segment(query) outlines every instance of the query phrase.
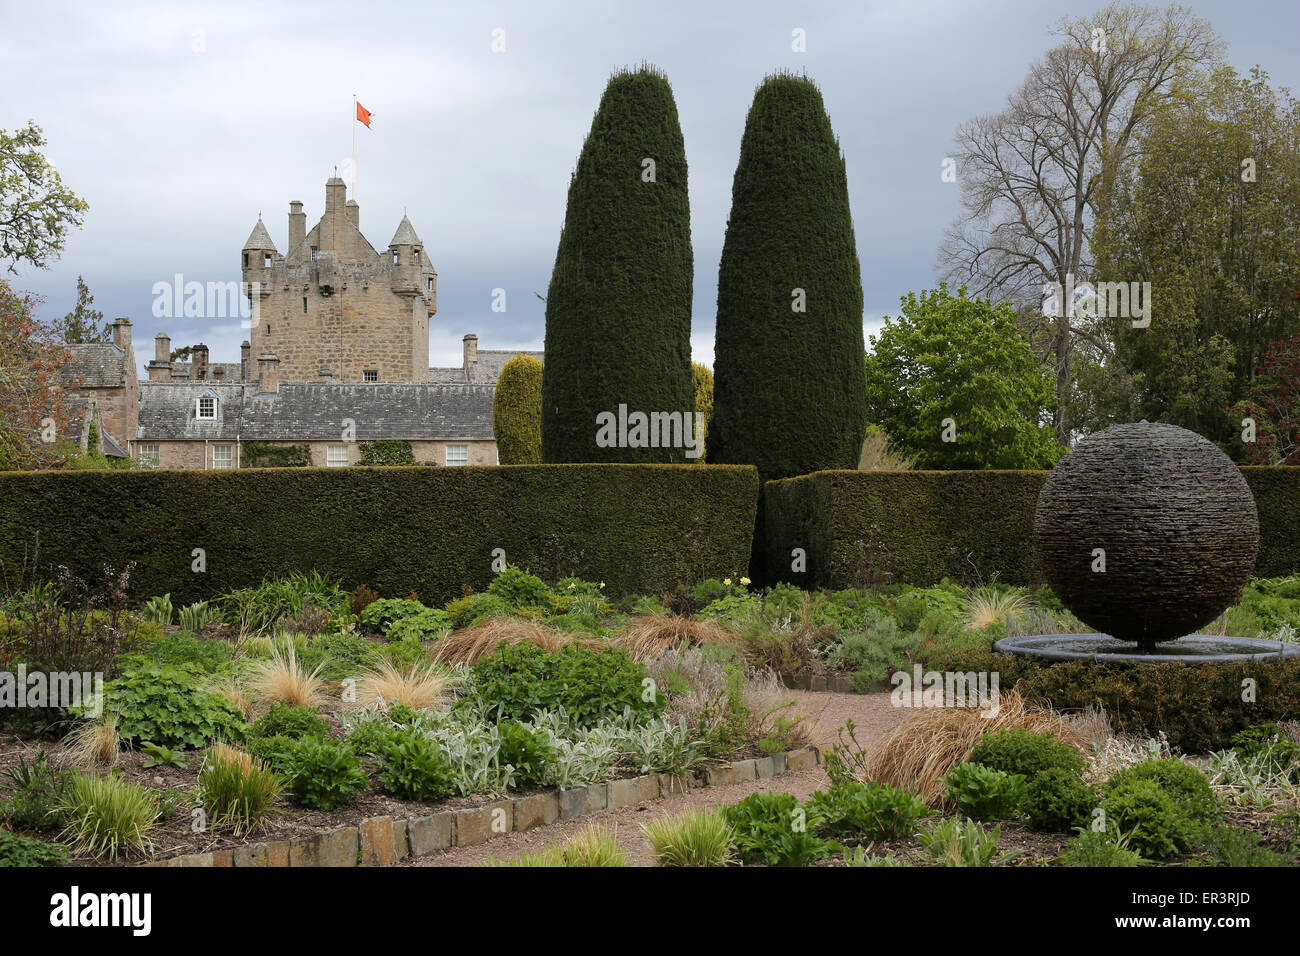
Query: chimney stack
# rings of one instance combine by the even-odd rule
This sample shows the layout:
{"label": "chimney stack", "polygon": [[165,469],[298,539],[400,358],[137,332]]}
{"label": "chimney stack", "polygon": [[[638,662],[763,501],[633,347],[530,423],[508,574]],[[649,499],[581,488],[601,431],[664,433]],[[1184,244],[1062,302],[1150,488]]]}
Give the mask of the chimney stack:
{"label": "chimney stack", "polygon": [[199,343],[192,349],[192,370],[191,381],[198,381],[206,380],[208,371],[208,359],[209,351],[207,346],[203,343]]}
{"label": "chimney stack", "polygon": [[263,353],[259,358],[258,394],[278,394],[278,370],[279,358],[272,354]]}
{"label": "chimney stack", "polygon": [[463,349],[465,370],[468,374],[471,365],[477,362],[477,336],[473,333],[468,333],[463,338]]}
{"label": "chimney stack", "polygon": [[359,230],[359,204],[354,200],[349,200],[345,206],[345,212],[347,220],[355,227]]}
{"label": "chimney stack", "polygon": [[289,217],[289,253],[293,254],[305,239],[305,231],[306,217],[303,211],[303,203],[299,201],[291,201]]}
{"label": "chimney stack", "polygon": [[241,344],[241,373],[240,377],[241,381],[246,382],[250,380],[250,357],[251,345],[248,340],[244,340]]}
{"label": "chimney stack", "polygon": [[336,176],[329,179],[326,184],[326,216],[343,214],[346,199],[346,185],[344,180]]}
{"label": "chimney stack", "polygon": [[150,382],[166,382],[171,380],[170,337],[160,331],[155,338],[155,359],[149,362],[147,369]]}
{"label": "chimney stack", "polygon": [[127,352],[131,352],[131,320],[127,317],[117,317],[112,324],[112,332],[113,344]]}

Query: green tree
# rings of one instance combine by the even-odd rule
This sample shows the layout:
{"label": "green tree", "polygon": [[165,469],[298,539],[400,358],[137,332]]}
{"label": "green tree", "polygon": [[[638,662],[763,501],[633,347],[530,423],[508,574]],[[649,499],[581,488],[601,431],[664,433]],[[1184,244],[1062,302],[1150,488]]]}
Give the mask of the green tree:
{"label": "green tree", "polygon": [[901,300],[902,313],[896,320],[887,316],[880,334],[871,337],[872,353],[866,356],[867,406],[871,420],[883,428],[901,455],[914,458],[916,467],[924,469],[1045,468],[1053,466],[1064,450],[1055,440],[1051,426],[1054,397],[1051,376],[1034,355],[1023,333],[1016,326],[1014,308],[1007,302],[996,307],[986,300],[968,298],[963,287],[954,298],[943,284],[938,290],[910,293]]}
{"label": "green tree", "polygon": [[[545,358],[542,387],[542,455],[545,462],[663,462],[688,460],[682,447],[650,447],[648,428],[635,429],[631,415],[689,412],[693,409],[690,348],[693,266],[684,144],[671,87],[662,72],[644,66],[613,75],[606,87],[570,183],[565,220],[546,301]],[[598,445],[598,415],[617,415],[623,405],[629,420],[626,448]]]}
{"label": "green tree", "polygon": [[855,245],[844,162],[818,87],[806,77],[778,74],[767,77],[757,90],[748,115],[733,185],[732,203],[719,270],[714,372],[715,404],[706,439],[711,463],[755,464],[764,480],[857,465],[865,427],[863,374],[858,359],[863,350],[861,273]]}
{"label": "green tree", "polygon": [[1238,437],[1244,449],[1242,456],[1245,463],[1255,465],[1300,465],[1300,334],[1288,340],[1272,343],[1261,358],[1249,398],[1228,410],[1229,418],[1242,429]]}
{"label": "green tree", "polygon": [[25,262],[38,268],[46,268],[51,259],[57,259],[63,249],[68,228],[81,226],[88,204],[64,186],[58,173],[40,151],[47,145],[40,127],[30,120],[27,126],[10,134],[0,129],[0,260],[6,263],[9,271],[16,274],[18,264]]}
{"label": "green tree", "polygon": [[543,364],[538,358],[521,354],[504,363],[496,385],[493,404],[493,430],[500,465],[541,464],[541,423]]}
{"label": "green tree", "polygon": [[48,468],[56,466],[78,450],[68,439],[73,413],[65,399],[67,392],[60,380],[60,371],[68,356],[68,349],[61,347],[56,329],[35,317],[36,298],[15,292],[6,280],[0,279],[0,470]]}
{"label": "green tree", "polygon": [[[703,364],[692,362],[692,369],[693,386],[695,398],[694,408],[697,422],[703,422],[703,428],[707,431],[707,425],[712,415],[714,400],[714,379],[711,370]],[[701,448],[701,455],[696,459],[696,463],[703,463],[705,459],[705,449]]]}
{"label": "green tree", "polygon": [[92,308],[94,300],[83,277],[79,275],[77,281],[78,296],[76,306],[58,324],[65,344],[100,343],[109,341],[107,327],[103,325],[103,313]]}
{"label": "green tree", "polygon": [[1265,346],[1300,332],[1300,305],[1295,296],[1300,280],[1300,104],[1285,91],[1275,91],[1259,68],[1244,77],[1226,66],[1189,84],[1190,96],[1169,102],[1157,112],[1142,138],[1142,161],[1119,175],[1098,220],[1105,238],[1097,244],[1098,274],[1108,279],[1150,281],[1153,301],[1150,327],[1138,328],[1123,319],[1106,320],[1118,356],[1137,382],[1139,416],[1172,423],[1204,434],[1238,456],[1246,451],[1239,439],[1240,417],[1227,414],[1227,407],[1248,397]]}

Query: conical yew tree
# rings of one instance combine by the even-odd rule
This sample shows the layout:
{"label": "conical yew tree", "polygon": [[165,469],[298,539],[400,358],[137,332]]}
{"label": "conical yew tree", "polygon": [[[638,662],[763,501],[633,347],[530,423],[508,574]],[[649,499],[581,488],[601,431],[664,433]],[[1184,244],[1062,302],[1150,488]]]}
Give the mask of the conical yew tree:
{"label": "conical yew tree", "polygon": [[606,87],[571,180],[565,219],[546,302],[545,360],[542,383],[542,453],[544,462],[678,462],[695,460],[686,454],[686,428],[650,428],[649,415],[692,412],[694,406],[689,342],[693,269],[684,145],[671,86],[660,71],[645,66],[613,75]]}
{"label": "conical yew tree", "polygon": [[866,425],[862,287],[849,204],[845,165],[818,87],[806,77],[780,74],[767,77],[757,90],[746,123],[733,188],[732,205],[720,263],[714,365],[714,407],[706,438],[710,463],[754,464],[765,481],[830,468],[856,467]]}

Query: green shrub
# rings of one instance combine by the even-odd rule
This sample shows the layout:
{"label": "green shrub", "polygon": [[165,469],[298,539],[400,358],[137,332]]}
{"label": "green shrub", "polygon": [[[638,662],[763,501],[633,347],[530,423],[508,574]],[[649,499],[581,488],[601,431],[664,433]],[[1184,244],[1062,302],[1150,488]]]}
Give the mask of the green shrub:
{"label": "green shrub", "polygon": [[311,465],[310,446],[303,444],[282,445],[257,441],[243,441],[240,450],[240,467],[247,468],[292,467],[307,467]]}
{"label": "green shrub", "polygon": [[282,782],[272,770],[246,752],[222,743],[216,743],[209,749],[198,775],[198,799],[216,826],[229,826],[237,833],[247,832],[266,818],[283,789]]}
{"label": "green shrub", "polygon": [[[661,72],[644,66],[614,74],[607,84],[570,181],[565,216],[546,299],[545,356],[542,377],[542,457],[545,462],[686,462],[683,448],[639,446],[597,445],[597,415],[617,413],[621,404],[630,412],[694,412],[694,397],[690,355],[693,267],[685,150],[671,87]],[[644,158],[654,159],[654,180],[643,182]],[[606,334],[612,316],[617,316],[618,336]]]}
{"label": "green shrub", "polygon": [[364,466],[408,466],[417,464],[409,441],[393,439],[395,440],[379,440],[359,443],[360,456],[358,464]]}
{"label": "green shrub", "polygon": [[716,808],[688,811],[676,815],[662,817],[643,827],[657,866],[683,867],[687,866],[718,867],[727,865],[731,857],[732,830],[723,813]]}
{"label": "green shrub", "polygon": [[256,737],[269,737],[282,736],[294,739],[306,737],[324,737],[329,734],[330,724],[313,708],[302,706],[294,706],[281,702],[273,704],[266,714],[261,717],[253,724],[252,735]]}
{"label": "green shrub", "polygon": [[0,819],[14,827],[37,831],[55,831],[63,824],[57,813],[63,792],[72,773],[67,770],[57,770],[50,765],[47,752],[42,749],[30,764],[21,754],[16,764],[6,769],[3,774],[14,786],[14,795],[0,801]]}
{"label": "green shrub", "polygon": [[1200,841],[1208,851],[1213,861],[1218,865],[1230,867],[1277,867],[1290,865],[1285,857],[1262,846],[1258,835],[1242,828],[1229,826],[1210,826],[1201,831]]}
{"label": "green shrub", "polygon": [[872,842],[909,836],[915,832],[920,819],[931,812],[924,801],[917,794],[873,782],[866,784],[854,782],[837,784],[827,790],[814,793],[807,804],[809,824],[820,834],[831,836],[855,836],[865,841]]}
{"label": "green shrub", "polygon": [[541,464],[541,425],[543,364],[537,357],[520,354],[505,362],[498,377],[493,399],[493,434],[498,450],[498,460],[501,465]]}
{"label": "green shrub", "polygon": [[457,792],[457,772],[436,742],[414,729],[397,731],[380,739],[377,744],[382,762],[379,779],[383,786],[396,797],[406,800],[435,801]]}
{"label": "green shrub", "polygon": [[1002,820],[1015,818],[1019,813],[1026,797],[1025,775],[1013,774],[978,763],[966,762],[951,769],[942,781],[945,786],[945,799],[952,803],[960,813],[976,820]]}
{"label": "green shrub", "polygon": [[446,609],[455,627],[460,628],[472,626],[493,617],[510,615],[511,606],[497,594],[481,593],[456,599],[447,603]]}
{"label": "green shrub", "polygon": [[916,644],[910,634],[901,633],[893,618],[882,616],[866,633],[849,633],[842,635],[841,643],[828,654],[828,662],[838,670],[850,672],[853,689],[861,693],[873,690],[878,683],[886,681],[891,673],[911,665],[909,652]]}
{"label": "green shrub", "polygon": [[1105,786],[1107,790],[1121,786],[1126,781],[1136,779],[1150,780],[1182,807],[1188,817],[1195,821],[1206,822],[1218,817],[1218,806],[1208,779],[1196,768],[1176,758],[1149,760],[1123,768],[1112,775]]}
{"label": "green shrub", "polygon": [[386,638],[391,642],[411,641],[418,642],[440,638],[452,630],[452,617],[445,611],[434,608],[426,608],[416,614],[398,619],[389,625],[385,633]]}
{"label": "green shrub", "polygon": [[1085,830],[1067,842],[1065,850],[1057,861],[1061,865],[1072,867],[1140,867],[1145,862],[1140,854],[1129,848],[1117,844],[1111,836],[1103,832],[1091,830]]}
{"label": "green shrub", "polygon": [[548,768],[556,756],[556,749],[547,737],[514,720],[504,720],[497,724],[501,745],[499,756],[501,763],[511,765],[515,771],[517,784],[523,788],[542,784]]}
{"label": "green shrub", "polygon": [[637,716],[656,716],[664,709],[660,694],[645,694],[646,671],[619,648],[588,649],[572,643],[551,654],[527,642],[501,648],[485,661],[475,666],[474,695],[501,719],[529,720],[536,711],[562,709],[578,726],[589,727],[605,719],[619,716],[628,708]]}
{"label": "green shrub", "polygon": [[[523,465],[513,467],[181,470],[0,473],[0,559],[10,568],[22,567],[23,550],[39,534],[42,567],[65,565],[84,580],[101,580],[103,566],[137,562],[131,578],[132,594],[169,594],[177,606],[257,586],[266,574],[313,567],[328,581],[364,584],[387,596],[417,592],[428,606],[440,605],[462,594],[463,584],[483,592],[492,581],[491,551],[502,547],[513,563],[544,569],[566,556],[564,571],[606,582],[608,595],[643,594],[748,566],[759,490],[756,470],[745,466],[577,465]],[[205,538],[206,574],[192,573],[189,557],[196,533]],[[115,501],[115,509],[87,512],[86,501]],[[233,626],[240,618],[229,603],[222,606]],[[202,525],[195,525],[195,501],[203,501]],[[292,533],[266,534],[266,528],[292,529]],[[682,548],[688,534],[697,546]],[[339,612],[349,606],[345,591]]]}
{"label": "green shrub", "polygon": [[284,763],[284,773],[295,800],[301,805],[310,809],[335,810],[351,802],[355,795],[369,786],[369,778],[363,770],[358,757],[345,742],[325,739],[303,738],[293,747]]}
{"label": "green shrub", "polygon": [[507,566],[494,577],[487,592],[499,598],[512,608],[531,607],[548,607],[552,591],[541,579],[514,566]]}
{"label": "green shrub", "polygon": [[206,691],[194,677],[174,667],[161,667],[150,664],[127,673],[105,685],[105,710],[118,716],[118,731],[122,740],[134,743],[145,741],[176,749],[201,748],[214,739],[241,739],[247,729],[243,715],[235,705],[220,695]]}
{"label": "green shrub", "polygon": [[135,658],[152,661],[163,666],[173,666],[199,673],[212,674],[219,671],[234,659],[234,646],[230,641],[219,638],[201,638],[189,631],[176,631],[146,645]]}
{"label": "green shrub", "polygon": [[1232,736],[1231,741],[1240,760],[1244,762],[1260,758],[1260,762],[1271,773],[1295,772],[1296,765],[1300,760],[1300,745],[1283,737],[1275,723],[1266,723],[1252,726]]}
{"label": "green shrub", "polygon": [[804,866],[830,855],[836,845],[807,832],[806,815],[793,795],[771,791],[759,791],[722,810],[725,818],[732,830],[735,847],[740,860],[750,863],[763,863],[770,866]]}
{"label": "green shrub", "polygon": [[1005,854],[995,861],[1001,832],[1000,826],[988,832],[981,824],[969,819],[948,818],[928,825],[919,832],[918,841],[934,863],[944,866],[957,867],[982,867],[1011,857]]}
{"label": "green shrub", "polygon": [[245,745],[245,750],[254,758],[281,776],[285,776],[289,758],[296,748],[299,739],[284,736],[260,736],[250,738]]}
{"label": "green shrub", "polygon": [[58,811],[65,822],[60,838],[76,856],[91,856],[115,859],[122,850],[143,850],[149,845],[149,833],[155,828],[160,812],[157,795],[147,788],[127,782],[114,775],[101,777],[92,773],[77,773],[70,778],[61,796]]}
{"label": "green shrub", "polygon": [[1058,740],[1049,733],[1034,732],[1018,727],[1006,727],[984,736],[969,757],[969,762],[978,763],[990,768],[1013,774],[1022,774],[1028,780],[1042,772],[1052,768],[1059,768],[1080,776],[1086,765],[1081,755],[1071,746]]}
{"label": "green shrub", "polygon": [[1093,809],[1098,805],[1098,797],[1079,776],[1061,767],[1050,767],[1034,776],[1027,784],[1024,811],[1033,829],[1050,832],[1067,832],[1088,822]]}
{"label": "green shrub", "polygon": [[380,647],[358,634],[345,631],[315,637],[306,649],[297,653],[296,657],[305,674],[320,668],[318,676],[324,680],[341,680],[355,676],[375,663],[380,654]]}
{"label": "green shrub", "polygon": [[1133,776],[1118,783],[1107,786],[1102,804],[1108,826],[1113,825],[1126,834],[1133,849],[1143,856],[1155,859],[1162,859],[1189,849],[1195,833],[1195,824],[1175,798],[1163,790],[1150,778]]}
{"label": "green shrub", "polygon": [[428,609],[421,602],[407,599],[383,598],[368,603],[359,615],[361,624],[369,631],[381,634],[386,633],[389,626],[399,620],[414,616]]}
{"label": "green shrub", "polygon": [[70,865],[70,856],[66,848],[61,845],[23,836],[0,829],[0,867],[64,867]]}

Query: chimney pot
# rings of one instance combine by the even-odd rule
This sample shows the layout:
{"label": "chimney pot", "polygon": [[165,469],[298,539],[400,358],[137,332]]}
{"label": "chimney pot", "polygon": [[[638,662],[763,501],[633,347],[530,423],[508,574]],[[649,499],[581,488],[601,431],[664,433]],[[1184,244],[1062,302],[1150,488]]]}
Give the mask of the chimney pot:
{"label": "chimney pot", "polygon": [[473,333],[468,333],[463,338],[463,346],[464,362],[467,372],[470,365],[477,362],[477,336]]}

